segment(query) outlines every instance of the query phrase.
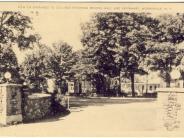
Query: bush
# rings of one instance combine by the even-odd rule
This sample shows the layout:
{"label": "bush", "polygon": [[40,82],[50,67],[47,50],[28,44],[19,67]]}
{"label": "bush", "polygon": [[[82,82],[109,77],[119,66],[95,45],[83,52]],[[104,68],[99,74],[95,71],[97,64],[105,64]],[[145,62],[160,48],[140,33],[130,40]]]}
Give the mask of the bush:
{"label": "bush", "polygon": [[51,105],[53,113],[55,114],[59,113],[64,112],[67,110],[67,101],[66,96],[59,93],[53,93],[52,96],[52,104]]}

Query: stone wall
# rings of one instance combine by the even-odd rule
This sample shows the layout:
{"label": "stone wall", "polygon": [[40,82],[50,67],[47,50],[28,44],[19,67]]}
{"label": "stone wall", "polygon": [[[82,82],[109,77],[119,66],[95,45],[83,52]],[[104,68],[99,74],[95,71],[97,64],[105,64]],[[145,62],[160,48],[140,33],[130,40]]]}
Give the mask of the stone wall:
{"label": "stone wall", "polygon": [[32,121],[44,118],[50,115],[51,113],[51,95],[49,94],[37,93],[33,93],[35,94],[28,95],[26,96],[24,95],[22,103],[23,103],[22,105],[22,109],[23,121],[26,122]]}

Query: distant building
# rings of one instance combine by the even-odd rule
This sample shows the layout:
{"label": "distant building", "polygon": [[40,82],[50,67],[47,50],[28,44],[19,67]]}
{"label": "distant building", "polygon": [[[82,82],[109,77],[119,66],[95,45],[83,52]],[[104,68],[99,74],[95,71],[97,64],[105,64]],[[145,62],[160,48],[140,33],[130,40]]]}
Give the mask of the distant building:
{"label": "distant building", "polygon": [[68,91],[71,95],[72,94],[75,92],[75,82],[73,81],[68,81]]}
{"label": "distant building", "polygon": [[81,81],[81,93],[86,93],[93,92],[94,88],[94,87],[91,81],[90,81],[85,80]]}
{"label": "distant building", "polygon": [[92,93],[95,89],[95,88],[92,83],[91,81],[84,80],[80,81],[76,80],[71,80],[67,82],[68,86],[68,92],[71,94],[76,95],[85,94]]}
{"label": "distant building", "polygon": [[[160,84],[161,80],[160,77],[159,79],[158,73],[154,72],[152,72],[148,75],[135,75],[135,77],[134,88],[137,95],[140,96],[144,95],[146,93],[155,93],[157,88],[158,88],[162,87],[161,82]],[[128,94],[130,93],[131,95],[131,83],[129,79],[123,78],[121,80],[121,92],[128,93]]]}
{"label": "distant building", "polygon": [[[157,88],[161,87],[160,86],[160,84],[158,83],[149,83],[141,82],[137,82],[135,83],[134,84],[135,91],[139,97],[140,96],[141,96],[146,93],[155,93]],[[124,82],[126,83],[121,83],[121,92],[127,93],[131,93],[131,83],[129,82]]]}
{"label": "distant building", "polygon": [[[180,88],[184,88],[184,81],[182,79],[179,79],[175,80],[171,80],[170,85],[170,87]],[[163,89],[165,86],[166,88],[166,83],[164,81],[162,84]]]}

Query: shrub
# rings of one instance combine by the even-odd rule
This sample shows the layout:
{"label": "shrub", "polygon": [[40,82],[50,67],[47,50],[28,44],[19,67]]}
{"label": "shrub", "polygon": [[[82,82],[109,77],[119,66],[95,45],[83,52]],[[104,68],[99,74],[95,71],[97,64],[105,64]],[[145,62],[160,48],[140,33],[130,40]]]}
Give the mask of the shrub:
{"label": "shrub", "polygon": [[67,101],[66,96],[59,93],[56,93],[56,92],[52,94],[52,101],[51,105],[53,113],[55,114],[59,113],[64,112],[67,110]]}

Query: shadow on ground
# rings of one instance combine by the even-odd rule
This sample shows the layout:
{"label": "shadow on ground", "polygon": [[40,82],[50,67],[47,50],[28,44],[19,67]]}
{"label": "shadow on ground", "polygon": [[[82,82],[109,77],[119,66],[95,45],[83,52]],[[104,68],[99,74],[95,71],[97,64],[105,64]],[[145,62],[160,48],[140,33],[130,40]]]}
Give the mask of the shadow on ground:
{"label": "shadow on ground", "polygon": [[71,97],[70,98],[70,110],[66,110],[51,116],[49,116],[43,119],[32,120],[28,122],[24,122],[23,124],[36,123],[42,123],[55,122],[60,120],[64,120],[64,116],[65,117],[71,114],[69,113],[76,112],[80,112],[84,110],[85,110],[86,107],[91,106],[104,106],[110,104],[124,104],[135,103],[148,102],[152,102],[156,101],[156,98],[109,98],[105,97],[91,98]]}
{"label": "shadow on ground", "polygon": [[70,108],[74,109],[83,108],[89,106],[102,106],[110,104],[124,104],[135,103],[148,102],[152,102],[156,101],[156,98],[105,98],[107,97],[99,98],[85,98],[75,97],[71,97],[70,100]]}
{"label": "shadow on ground", "polygon": [[0,124],[0,127],[6,127],[14,125],[25,124],[41,123],[52,122],[58,121],[63,119],[61,118],[64,117],[70,114],[70,111],[68,110],[61,112],[54,115],[51,115],[44,118],[34,120],[24,121],[20,123],[16,122],[15,123],[6,125]]}

